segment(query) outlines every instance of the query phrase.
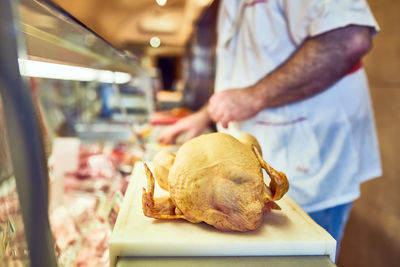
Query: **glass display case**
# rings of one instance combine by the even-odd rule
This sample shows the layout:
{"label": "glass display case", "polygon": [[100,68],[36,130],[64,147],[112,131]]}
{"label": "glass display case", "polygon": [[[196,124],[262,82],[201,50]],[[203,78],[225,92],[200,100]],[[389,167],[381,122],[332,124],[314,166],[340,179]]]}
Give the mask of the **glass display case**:
{"label": "glass display case", "polygon": [[0,265],[11,266],[86,266],[91,265],[108,266],[108,238],[114,223],[132,165],[143,157],[143,143],[141,139],[146,133],[146,124],[153,109],[152,80],[134,55],[117,49],[49,1],[21,0],[6,0],[0,2],[0,201]]}
{"label": "glass display case", "polygon": [[[39,102],[47,112],[43,114],[46,122],[50,124],[52,129],[63,130],[68,134],[75,133],[84,138],[93,138],[97,136],[101,139],[103,133],[107,138],[127,136],[127,124],[147,119],[147,115],[152,109],[153,103],[150,89],[151,85],[146,72],[141,68],[133,56],[121,51],[112,48],[112,46],[59,9],[55,10],[57,6],[44,6],[33,1],[21,1],[20,10],[20,26],[26,43],[27,59],[20,59],[22,74],[31,77],[31,85],[38,91]],[[108,127],[112,121],[114,127]]]}

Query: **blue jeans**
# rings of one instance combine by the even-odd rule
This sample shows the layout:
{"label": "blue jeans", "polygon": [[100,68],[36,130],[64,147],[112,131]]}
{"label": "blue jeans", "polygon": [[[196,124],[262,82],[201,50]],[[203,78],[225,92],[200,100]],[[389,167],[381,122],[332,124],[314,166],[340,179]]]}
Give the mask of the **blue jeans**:
{"label": "blue jeans", "polygon": [[340,242],[342,238],[345,226],[347,222],[352,205],[352,202],[337,206],[323,210],[309,213],[309,216],[332,235],[332,236],[337,242],[337,246],[336,255],[338,255],[340,246]]}

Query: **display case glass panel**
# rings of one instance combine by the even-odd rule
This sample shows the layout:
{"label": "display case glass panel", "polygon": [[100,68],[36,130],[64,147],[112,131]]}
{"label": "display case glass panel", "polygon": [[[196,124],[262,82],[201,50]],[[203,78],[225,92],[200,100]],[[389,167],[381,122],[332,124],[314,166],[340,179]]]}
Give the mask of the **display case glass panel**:
{"label": "display case glass panel", "polygon": [[85,266],[89,258],[91,265],[108,266],[108,240],[117,216],[134,162],[143,158],[144,153],[142,137],[147,132],[144,128],[153,109],[152,80],[134,55],[115,48],[50,1],[19,0],[21,1],[1,1],[0,58],[3,63],[0,69],[0,265],[35,266],[40,263],[46,266],[77,266]]}

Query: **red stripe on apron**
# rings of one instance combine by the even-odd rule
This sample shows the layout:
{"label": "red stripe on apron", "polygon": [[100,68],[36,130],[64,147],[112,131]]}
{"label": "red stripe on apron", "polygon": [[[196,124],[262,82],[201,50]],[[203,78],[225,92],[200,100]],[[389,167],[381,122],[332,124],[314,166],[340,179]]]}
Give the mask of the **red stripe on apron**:
{"label": "red stripe on apron", "polygon": [[262,3],[266,3],[269,1],[267,0],[255,0],[251,2],[245,4],[245,7],[254,6],[256,4]]}
{"label": "red stripe on apron", "polygon": [[353,64],[353,68],[352,66],[349,71],[345,74],[345,76],[353,73],[359,70],[360,68],[361,70],[362,64],[360,59],[354,66]]}

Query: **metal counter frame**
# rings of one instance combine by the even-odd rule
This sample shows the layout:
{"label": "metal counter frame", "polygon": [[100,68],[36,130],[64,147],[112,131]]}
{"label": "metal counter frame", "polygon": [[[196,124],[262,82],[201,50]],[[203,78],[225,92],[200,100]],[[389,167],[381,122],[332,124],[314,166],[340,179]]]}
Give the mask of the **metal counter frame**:
{"label": "metal counter frame", "polygon": [[19,27],[17,11],[18,1],[12,0],[1,0],[0,5],[0,91],[3,104],[12,162],[19,197],[21,205],[21,209],[29,251],[31,266],[57,266],[48,217],[48,173],[41,128],[36,113],[27,79],[21,77],[19,69],[18,58],[26,55],[25,45],[21,38],[21,32]]}
{"label": "metal counter frame", "polygon": [[161,266],[182,267],[186,266],[199,267],[214,267],[212,266],[225,267],[245,266],[258,267],[270,266],[279,267],[290,267],[294,266],[299,267],[332,267],[336,266],[329,258],[329,256],[295,256],[281,257],[277,256],[265,257],[246,257],[240,256],[242,257],[159,257],[155,258],[145,257],[130,257],[132,258],[125,257],[119,258],[116,267],[128,267],[132,266],[139,267]]}

